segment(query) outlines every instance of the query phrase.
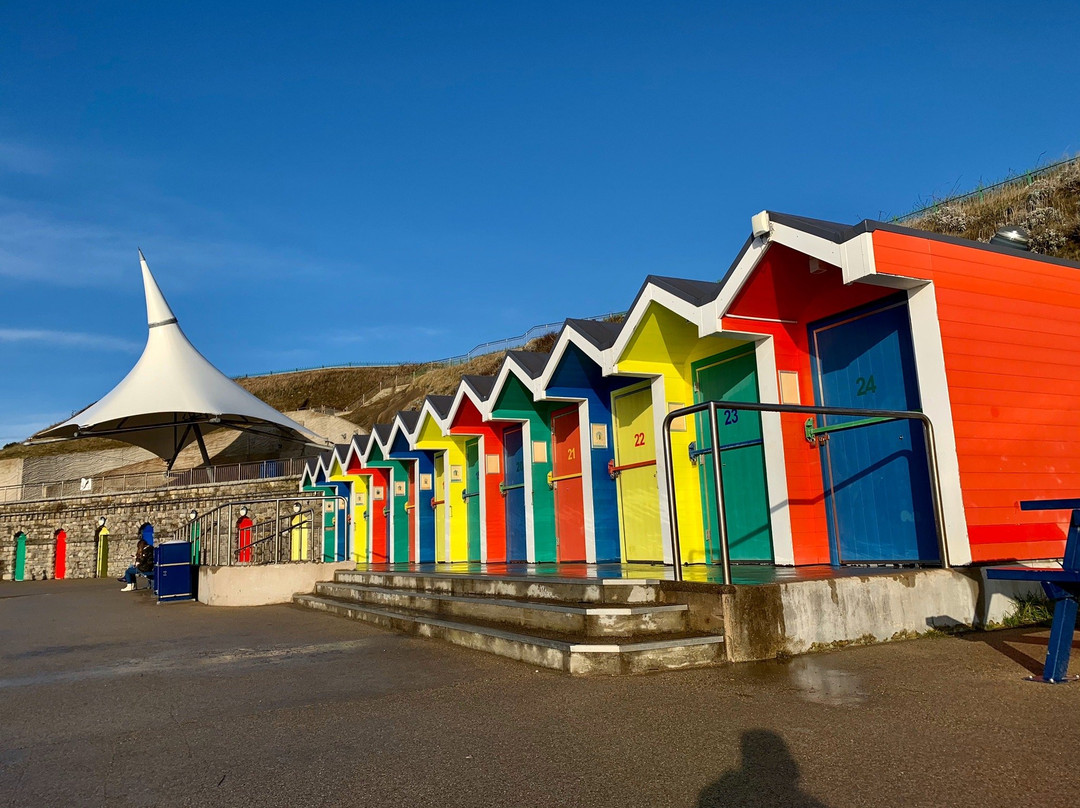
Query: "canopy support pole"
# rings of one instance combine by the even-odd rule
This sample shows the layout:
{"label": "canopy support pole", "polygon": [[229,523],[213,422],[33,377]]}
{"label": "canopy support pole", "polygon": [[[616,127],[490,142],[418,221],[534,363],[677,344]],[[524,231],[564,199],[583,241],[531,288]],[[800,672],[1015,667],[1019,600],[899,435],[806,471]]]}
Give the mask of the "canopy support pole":
{"label": "canopy support pole", "polygon": [[200,450],[203,462],[206,466],[210,466],[210,461],[200,425],[196,423],[192,427]]}

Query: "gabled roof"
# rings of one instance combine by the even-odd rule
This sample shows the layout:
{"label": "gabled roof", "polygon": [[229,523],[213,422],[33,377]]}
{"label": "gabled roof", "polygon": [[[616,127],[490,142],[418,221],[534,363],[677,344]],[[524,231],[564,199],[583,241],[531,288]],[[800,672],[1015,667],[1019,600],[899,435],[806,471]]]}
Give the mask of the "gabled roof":
{"label": "gabled roof", "polygon": [[449,413],[454,401],[454,396],[440,395],[428,395],[425,399],[425,403],[430,405],[435,414],[441,419],[445,419]]}
{"label": "gabled roof", "polygon": [[537,379],[542,374],[547,362],[550,357],[550,353],[546,352],[524,351],[515,350],[507,352],[507,358],[517,363],[528,375],[532,379]]}
{"label": "gabled roof", "polygon": [[496,380],[496,376],[470,375],[466,375],[462,377],[462,382],[468,386],[476,395],[477,398],[482,401],[487,399],[490,395],[494,387]]}
{"label": "gabled roof", "polygon": [[360,465],[363,465],[367,447],[370,440],[370,435],[355,435],[349,445],[349,449],[345,456],[344,465],[346,472],[355,458]]}
{"label": "gabled roof", "polygon": [[392,424],[392,428],[387,443],[387,449],[395,442],[397,434],[401,434],[411,449],[414,442],[417,429],[420,419],[421,411],[399,411],[395,416]]}
{"label": "gabled roof", "polygon": [[616,323],[583,319],[566,319],[564,329],[571,328],[586,339],[599,350],[606,350],[612,346],[620,333],[623,323]]}
{"label": "gabled roof", "polygon": [[395,421],[400,422],[401,428],[410,433],[414,431],[419,421],[420,415],[420,411],[399,411],[395,417]]}
{"label": "gabled roof", "polygon": [[108,437],[144,448],[172,464],[181,450],[214,429],[227,428],[274,436],[280,439],[314,445],[326,445],[325,441],[245,390],[214,367],[190,342],[183,332],[140,251],[140,258],[148,319],[148,339],[140,359],[124,379],[102,398],[67,421],[39,432],[31,440],[61,440],[85,437]]}
{"label": "gabled roof", "polygon": [[491,420],[491,416],[500,395],[511,376],[516,377],[530,392],[535,400],[541,395],[540,380],[552,354],[544,352],[508,351],[500,365],[492,392],[480,410],[485,421]]}
{"label": "gabled roof", "polygon": [[601,368],[601,373],[608,374],[612,363],[611,351],[621,332],[623,324],[579,319],[567,319],[559,333],[544,371],[538,382],[539,390],[546,396],[545,392],[551,384],[554,375],[565,354],[569,345],[575,345]]}
{"label": "gabled roof", "polygon": [[472,402],[478,411],[483,412],[485,404],[494,388],[496,377],[492,376],[464,375],[460,381],[449,412],[445,420],[448,425],[453,423],[457,417],[458,413],[463,401],[467,398]]}
{"label": "gabled roof", "polygon": [[1037,261],[1076,268],[1080,268],[1080,264],[1051,256],[1018,250],[1012,248],[914,228],[898,224],[866,219],[852,225],[771,211],[767,211],[770,223],[778,223],[799,231],[839,244],[845,243],[864,233],[872,233],[879,230],[1006,255],[1022,257]]}
{"label": "gabled roof", "polygon": [[393,429],[393,424],[384,424],[375,424],[372,431],[372,432],[379,444],[385,448],[389,446],[389,441],[391,433]]}

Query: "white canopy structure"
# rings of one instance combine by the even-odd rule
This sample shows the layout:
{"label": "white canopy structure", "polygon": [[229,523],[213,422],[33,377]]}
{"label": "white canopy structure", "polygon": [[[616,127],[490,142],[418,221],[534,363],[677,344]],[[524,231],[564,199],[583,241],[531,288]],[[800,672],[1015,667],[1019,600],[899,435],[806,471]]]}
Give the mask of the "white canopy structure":
{"label": "white canopy structure", "polygon": [[111,392],[69,420],[33,435],[31,442],[97,437],[107,437],[145,448],[168,462],[170,469],[179,453],[192,442],[198,442],[204,462],[210,463],[202,436],[215,429],[228,428],[276,437],[283,440],[325,447],[328,443],[248,392],[215,368],[187,339],[152,275],[140,249],[139,253],[145,293],[149,332],[146,345],[136,365]]}

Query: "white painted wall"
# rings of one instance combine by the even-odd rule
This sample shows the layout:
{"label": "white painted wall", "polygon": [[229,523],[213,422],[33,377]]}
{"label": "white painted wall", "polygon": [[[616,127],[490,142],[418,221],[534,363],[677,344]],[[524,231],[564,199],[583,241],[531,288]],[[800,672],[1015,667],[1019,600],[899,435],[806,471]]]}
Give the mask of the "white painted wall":
{"label": "white painted wall", "polygon": [[256,606],[290,602],[294,593],[311,593],[316,582],[331,580],[337,570],[355,569],[355,562],[329,563],[301,563],[249,566],[217,567],[203,566],[199,568],[198,600],[202,603],[213,606]]}

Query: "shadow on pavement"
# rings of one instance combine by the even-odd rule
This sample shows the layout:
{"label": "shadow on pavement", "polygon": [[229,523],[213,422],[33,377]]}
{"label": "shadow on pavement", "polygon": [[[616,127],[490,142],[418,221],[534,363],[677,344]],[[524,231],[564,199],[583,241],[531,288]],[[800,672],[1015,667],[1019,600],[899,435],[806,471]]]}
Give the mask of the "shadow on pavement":
{"label": "shadow on pavement", "polygon": [[[1032,674],[1038,676],[1042,676],[1048,645],[1048,626],[1028,628],[1023,634],[1014,631],[977,631],[959,635],[965,640],[984,644],[1005,656]],[[1080,640],[1074,640],[1071,647],[1075,650],[1080,649]],[[1017,645],[1031,646],[1022,650]]]}
{"label": "shadow on pavement", "polygon": [[698,808],[722,808],[726,806],[744,806],[748,808],[778,808],[782,806],[794,808],[826,808],[825,804],[800,790],[798,783],[800,776],[798,765],[792,757],[785,741],[775,732],[768,730],[747,730],[741,737],[741,767],[724,773],[720,779],[700,791]]}

